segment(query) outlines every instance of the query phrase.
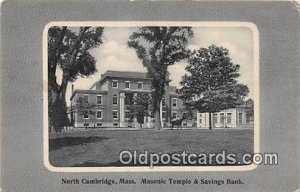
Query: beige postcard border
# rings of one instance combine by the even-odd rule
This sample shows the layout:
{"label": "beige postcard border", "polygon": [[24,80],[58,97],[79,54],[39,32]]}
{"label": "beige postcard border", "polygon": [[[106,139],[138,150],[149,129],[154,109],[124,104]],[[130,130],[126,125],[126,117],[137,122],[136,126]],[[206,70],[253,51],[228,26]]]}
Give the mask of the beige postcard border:
{"label": "beige postcard border", "polygon": [[47,33],[49,28],[53,26],[68,26],[72,27],[85,26],[90,26],[94,27],[98,26],[111,27],[129,27],[152,26],[180,26],[203,27],[246,27],[252,30],[253,34],[254,54],[254,127],[254,153],[260,153],[260,129],[259,124],[260,120],[259,111],[259,32],[257,27],[254,23],[248,22],[187,22],[153,21],[123,21],[109,21],[101,22],[79,21],[53,21],[46,25],[43,32],[43,149],[44,165],[49,171],[56,172],[187,172],[210,171],[247,171],[254,170],[258,165],[253,164],[244,166],[171,166],[158,166],[150,168],[151,167],[55,167],[50,164],[49,159],[49,148],[48,117],[48,67],[47,60],[48,62],[47,43]]}

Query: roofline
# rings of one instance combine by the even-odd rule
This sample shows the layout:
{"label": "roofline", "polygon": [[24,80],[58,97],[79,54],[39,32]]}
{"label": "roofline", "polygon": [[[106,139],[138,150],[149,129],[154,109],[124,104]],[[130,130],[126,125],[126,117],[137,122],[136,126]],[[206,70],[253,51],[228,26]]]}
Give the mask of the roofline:
{"label": "roofline", "polygon": [[[107,71],[111,71],[109,70],[108,70],[104,73],[102,74],[103,76],[100,80],[95,82],[90,88],[91,89],[95,87],[98,83],[101,84],[104,79],[108,77],[111,77],[124,78],[123,76],[114,75],[110,74],[106,74],[107,72]],[[125,78],[136,79],[143,79],[147,80],[148,78],[149,80],[152,78],[144,77],[146,78],[140,77],[131,77],[133,76],[129,77],[131,76]],[[121,71],[124,72],[131,72],[129,71]],[[141,71],[140,73],[142,73]],[[146,72],[145,73],[146,75]]]}
{"label": "roofline", "polygon": [[73,91],[71,96],[70,99],[71,101],[73,98],[76,94],[76,93],[80,93],[81,91],[81,93],[88,92],[96,94],[98,93],[101,94],[107,94],[107,91],[99,90],[84,89],[77,89]]}

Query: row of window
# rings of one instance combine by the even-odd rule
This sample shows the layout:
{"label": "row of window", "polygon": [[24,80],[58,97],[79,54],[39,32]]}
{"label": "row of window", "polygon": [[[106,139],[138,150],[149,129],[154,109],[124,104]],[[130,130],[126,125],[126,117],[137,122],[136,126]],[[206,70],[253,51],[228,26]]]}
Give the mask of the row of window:
{"label": "row of window", "polygon": [[[97,105],[102,105],[102,100],[103,102],[102,96],[103,95],[97,95]],[[85,104],[89,103],[88,98],[89,100],[89,95],[84,95],[84,102]]]}
{"label": "row of window", "polygon": [[[118,81],[117,80],[113,80],[112,83],[112,88],[118,88]],[[143,82],[137,82],[137,88],[139,89],[143,89]],[[125,89],[130,89],[130,81],[125,81]]]}
{"label": "row of window", "polygon": [[[102,97],[104,96],[100,95],[97,95],[97,105],[102,105],[102,101],[103,101]],[[113,105],[117,105],[118,103],[118,97],[115,93],[113,96]],[[177,98],[172,98],[172,107],[176,108],[177,106]],[[166,107],[166,99],[164,98],[162,98],[162,106],[165,107]],[[88,103],[88,95],[84,95],[84,103]]]}
{"label": "row of window", "polygon": [[[225,120],[226,118],[226,123],[231,124],[232,122],[232,113],[227,113],[225,118],[225,113],[220,113],[220,122],[221,124],[225,124]],[[243,123],[243,113],[238,113],[238,123]],[[216,113],[214,114],[213,115],[213,121],[214,123],[218,123],[218,117],[217,119],[218,114]],[[202,119],[200,118],[200,124],[202,123]],[[200,116],[201,117],[201,113]],[[248,124],[248,121],[247,122]]]}
{"label": "row of window", "polygon": [[[103,100],[102,97],[104,96],[100,95],[97,95],[97,105],[102,105]],[[118,104],[118,97],[115,93],[113,96],[113,104],[116,105]],[[90,102],[88,100],[88,95],[84,95],[84,103],[88,104],[86,103]]]}
{"label": "row of window", "polygon": [[[103,115],[103,114],[102,110],[97,110],[96,113],[96,118],[98,119],[102,119]],[[118,119],[118,111],[114,110],[112,113],[113,120],[114,119]],[[84,114],[83,117],[85,119],[89,119],[89,115],[88,114]]]}
{"label": "row of window", "polygon": [[[102,127],[102,123],[98,123],[93,125],[95,126],[93,127],[97,126],[98,127]],[[119,126],[118,123],[113,123],[114,128],[115,127]],[[90,124],[89,123],[85,123],[84,126],[90,126]]]}
{"label": "row of window", "polygon": [[[103,115],[103,114],[102,110],[97,110],[96,113],[96,118],[98,119],[102,119]],[[113,120],[114,119],[118,119],[118,111],[116,110],[115,109],[112,113]],[[129,119],[130,117],[130,113],[127,109],[125,112],[125,119]],[[173,112],[172,115],[172,119],[174,119],[178,118],[178,114],[177,112]],[[165,119],[166,117],[166,111],[162,111],[162,118]],[[89,115],[88,114],[84,114],[84,119],[89,119]]]}
{"label": "row of window", "polygon": [[[231,124],[232,120],[232,113],[227,113],[226,116],[226,123]],[[220,113],[220,123],[223,124],[225,123],[225,115],[224,113]],[[218,123],[218,120],[216,112],[213,116],[213,122]]]}

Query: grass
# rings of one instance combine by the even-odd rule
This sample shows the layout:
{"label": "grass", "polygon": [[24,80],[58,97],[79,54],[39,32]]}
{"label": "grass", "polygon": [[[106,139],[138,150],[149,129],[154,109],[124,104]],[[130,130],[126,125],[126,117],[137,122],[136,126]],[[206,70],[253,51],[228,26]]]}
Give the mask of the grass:
{"label": "grass", "polygon": [[123,150],[133,151],[135,150],[141,153],[147,150],[150,153],[170,153],[186,151],[188,153],[220,153],[224,150],[228,153],[235,153],[239,155],[246,153],[253,153],[253,129],[248,129],[242,130],[237,130],[164,130],[160,131],[148,130],[116,130],[118,131],[107,130],[69,131],[61,134],[50,134],[49,147],[49,160],[52,165],[56,167],[66,167],[79,166],[89,167],[112,166],[121,166],[118,160],[119,158],[119,153]]}

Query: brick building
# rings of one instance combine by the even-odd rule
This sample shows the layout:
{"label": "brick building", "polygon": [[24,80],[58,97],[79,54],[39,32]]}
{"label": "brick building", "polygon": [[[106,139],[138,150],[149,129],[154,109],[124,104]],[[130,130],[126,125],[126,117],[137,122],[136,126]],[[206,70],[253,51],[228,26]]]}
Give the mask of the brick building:
{"label": "brick building", "polygon": [[[131,72],[111,71],[110,70],[102,74],[100,80],[96,82],[87,90],[74,90],[70,99],[71,101],[71,105],[75,105],[79,98],[82,98],[85,103],[93,104],[94,105],[93,109],[94,113],[91,113],[82,115],[75,111],[72,111],[72,118],[74,122],[74,127],[134,127],[138,128],[139,126],[136,121],[136,119],[131,120],[129,117],[130,113],[128,109],[129,105],[131,104],[134,97],[141,93],[146,93],[150,94],[154,91],[151,87],[151,81],[147,77],[146,73],[136,72]],[[166,85],[165,90],[165,94],[162,100],[160,109],[161,111],[162,126],[168,126],[173,118],[181,118],[184,111],[183,102],[179,99],[179,95],[175,91],[177,87]],[[144,122],[141,128],[150,128],[154,126],[153,113],[152,115],[149,109],[149,116],[147,113],[144,117]],[[186,120],[182,124],[187,126],[193,123]]]}

